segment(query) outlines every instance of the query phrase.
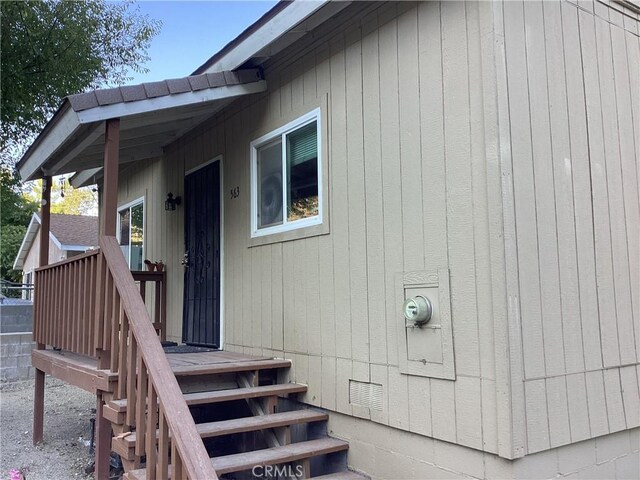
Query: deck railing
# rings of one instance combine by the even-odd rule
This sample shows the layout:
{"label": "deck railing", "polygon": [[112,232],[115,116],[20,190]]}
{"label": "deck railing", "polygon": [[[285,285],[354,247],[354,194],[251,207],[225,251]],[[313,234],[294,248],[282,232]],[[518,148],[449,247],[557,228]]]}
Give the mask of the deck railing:
{"label": "deck railing", "polygon": [[[173,465],[172,479],[218,479],[176,379],[171,369],[142,298],[115,237],[101,237],[100,250],[36,271],[36,300],[41,306],[36,309],[38,317],[34,334],[37,341],[97,357],[103,368],[119,373],[114,398],[127,398],[126,423],[137,430],[135,451],[137,456],[146,456],[146,479],[169,479],[169,463]],[[71,332],[78,329],[81,333],[60,334],[59,329],[47,329],[42,321],[53,313],[52,304],[62,306],[62,313],[55,313],[56,326],[66,325]]]}
{"label": "deck railing", "polygon": [[153,293],[153,325],[162,341],[166,340],[166,271],[133,271],[132,275],[135,281],[139,283],[139,289],[142,299],[146,304],[147,296],[147,284],[152,283],[154,288],[152,289]]}
{"label": "deck railing", "polygon": [[101,261],[100,251],[94,250],[35,270],[34,314],[33,337],[35,342],[97,358],[97,351],[102,346],[97,343],[98,332],[103,329],[102,320],[95,315],[96,308],[98,271]]}

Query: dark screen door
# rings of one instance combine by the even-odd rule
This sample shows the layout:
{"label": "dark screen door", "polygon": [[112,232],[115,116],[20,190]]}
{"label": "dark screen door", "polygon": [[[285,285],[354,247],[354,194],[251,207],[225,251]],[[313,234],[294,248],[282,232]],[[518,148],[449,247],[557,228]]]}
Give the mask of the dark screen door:
{"label": "dark screen door", "polygon": [[188,344],[219,347],[220,343],[220,162],[216,161],[185,176],[185,257],[183,319],[183,342]]}

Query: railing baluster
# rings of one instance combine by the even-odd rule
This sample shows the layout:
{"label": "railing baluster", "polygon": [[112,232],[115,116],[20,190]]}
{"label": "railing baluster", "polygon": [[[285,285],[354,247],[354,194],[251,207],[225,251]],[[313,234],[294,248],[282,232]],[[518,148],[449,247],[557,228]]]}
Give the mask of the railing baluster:
{"label": "railing baluster", "polygon": [[138,372],[137,383],[136,420],[137,418],[136,429],[139,433],[136,437],[136,443],[135,450],[136,456],[140,456],[144,455],[145,449],[146,417],[146,405],[148,381],[148,372],[142,358],[141,352],[138,351],[136,363],[136,367]]}
{"label": "railing baluster", "polygon": [[118,379],[117,394],[119,398],[124,398],[126,394],[127,376],[131,374],[128,370],[127,355],[129,349],[127,343],[129,339],[129,322],[122,306],[120,308],[120,330],[119,335],[120,339],[120,343],[118,359]]}
{"label": "railing baluster", "polygon": [[163,271],[162,275],[161,286],[161,314],[160,318],[161,330],[161,335],[160,337],[162,341],[166,341],[166,316],[167,304],[166,297],[167,287],[166,276],[166,272]]}
{"label": "railing baluster", "polygon": [[154,325],[161,339],[162,337],[161,313],[161,285],[160,281],[155,283],[154,308]]}
{"label": "railing baluster", "polygon": [[119,365],[118,365],[120,341],[119,332],[120,334],[120,321],[122,318],[124,313],[116,287],[114,281],[113,286],[113,302],[111,322],[111,361],[110,366],[112,372],[119,372]]}
{"label": "railing baluster", "polygon": [[86,302],[84,311],[86,327],[85,330],[85,355],[93,356],[93,331],[92,327],[93,323],[93,317],[92,312],[94,312],[94,307],[93,298],[95,286],[94,285],[94,272],[93,268],[94,262],[94,257],[88,257],[86,265],[86,279],[85,283],[86,293]]}
{"label": "railing baluster", "polygon": [[113,278],[106,264],[105,265],[105,315],[103,329],[104,327],[103,344],[102,349],[109,352],[111,345],[111,331],[113,311],[114,293],[114,287]]}
{"label": "railing baluster", "polygon": [[102,324],[105,314],[105,286],[104,279],[105,261],[103,256],[99,255],[96,259],[95,265],[96,273],[96,283],[95,304],[94,313],[95,311],[94,319],[92,323],[92,327],[94,330],[94,355],[98,355],[97,350],[102,348],[104,330],[103,332]]}
{"label": "railing baluster", "polygon": [[45,274],[47,286],[46,291],[47,300],[42,299],[41,303],[42,307],[39,310],[38,318],[39,326],[39,334],[40,342],[46,345],[51,345],[52,336],[52,329],[45,327],[44,323],[45,311],[48,311],[49,320],[54,321],[55,304],[56,296],[54,292],[54,286],[56,283],[56,278],[55,271],[51,270],[46,270]]}
{"label": "railing baluster", "polygon": [[51,312],[50,311],[52,328],[49,332],[49,340],[46,344],[54,346],[59,342],[58,334],[60,336],[60,320],[62,317],[60,314],[60,309],[62,306],[62,295],[63,289],[62,278],[60,277],[61,269],[60,269],[53,272],[51,285],[57,285],[55,292],[52,288],[51,292],[53,295],[53,308]]}
{"label": "railing baluster", "polygon": [[128,372],[127,383],[127,405],[131,405],[131,408],[127,408],[126,417],[126,423],[131,426],[136,425],[136,381],[138,369],[137,368],[137,361],[138,357],[137,344],[132,330],[129,330],[129,348],[127,352],[127,368]]}
{"label": "railing baluster", "polygon": [[182,460],[179,453],[176,448],[175,442],[171,442],[171,460],[173,467],[173,480],[182,480],[184,477],[185,479],[183,469]]}
{"label": "railing baluster", "polygon": [[158,459],[157,464],[158,468],[157,477],[161,479],[168,479],[169,433],[169,431],[164,412],[162,406],[159,406],[159,427],[158,450]]}
{"label": "railing baluster", "polygon": [[91,356],[95,356],[95,317],[92,315],[96,308],[97,286],[97,257],[90,257],[89,264],[89,279],[88,286],[89,302],[87,314],[88,330],[87,340],[88,342],[87,354]]}
{"label": "railing baluster", "polygon": [[78,262],[71,263],[71,288],[70,303],[71,337],[71,350],[75,352],[79,350],[77,348],[78,334],[78,323],[77,319],[78,315],[78,306],[77,308],[79,294],[77,296],[79,283],[78,278]]}
{"label": "railing baluster", "polygon": [[66,289],[64,271],[64,265],[58,273],[58,279],[60,283],[61,290],[58,295],[56,308],[55,311],[56,321],[55,319],[55,324],[62,327],[54,331],[54,337],[52,340],[52,346],[57,347],[61,347],[62,335],[65,327],[64,322],[63,312],[64,308],[64,301],[66,293]]}
{"label": "railing baluster", "polygon": [[89,283],[88,278],[88,268],[89,262],[86,258],[81,261],[80,288],[81,293],[80,298],[80,309],[79,322],[80,336],[79,349],[80,353],[87,355],[88,346],[86,342],[88,330],[88,323],[89,317],[87,313],[88,307],[88,297],[89,289],[87,288]]}
{"label": "railing baluster", "polygon": [[156,391],[151,377],[149,377],[148,382],[147,408],[146,443],[146,458],[148,467],[146,470],[147,476],[147,480],[156,480],[156,470],[154,467],[157,461],[156,440],[157,411],[158,409]]}
{"label": "railing baluster", "polygon": [[43,288],[43,283],[42,272],[35,272],[33,281],[34,287],[32,298],[34,303],[33,314],[32,339],[36,342],[40,342],[39,331],[39,324],[38,320],[39,310],[41,304],[38,297],[40,288]]}
{"label": "railing baluster", "polygon": [[62,349],[67,349],[67,337],[69,333],[69,320],[67,312],[68,312],[69,298],[69,267],[65,264],[62,271],[63,279],[63,293],[60,312],[61,317],[62,329],[59,333],[59,336],[57,346]]}

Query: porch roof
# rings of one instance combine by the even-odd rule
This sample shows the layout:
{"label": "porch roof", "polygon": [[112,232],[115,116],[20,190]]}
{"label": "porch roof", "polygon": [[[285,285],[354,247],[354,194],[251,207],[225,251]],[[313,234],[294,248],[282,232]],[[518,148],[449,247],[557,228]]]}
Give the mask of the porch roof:
{"label": "porch roof", "polygon": [[104,120],[120,117],[120,162],[125,163],[161,155],[164,147],[220,110],[239,96],[266,91],[266,83],[258,69],[243,70],[209,73],[168,80],[92,91],[66,97],[58,110],[16,166],[25,181],[51,175],[57,175],[72,172],[95,171],[103,166],[105,133]]}

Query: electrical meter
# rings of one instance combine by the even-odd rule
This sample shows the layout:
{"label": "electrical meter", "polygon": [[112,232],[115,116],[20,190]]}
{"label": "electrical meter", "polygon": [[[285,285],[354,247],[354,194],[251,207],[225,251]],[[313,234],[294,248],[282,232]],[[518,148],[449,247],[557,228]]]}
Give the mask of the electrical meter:
{"label": "electrical meter", "polygon": [[416,295],[416,296],[408,299],[404,302],[403,311],[405,317],[407,321],[407,327],[421,326],[429,322],[433,313],[433,308],[429,299],[422,295]]}

